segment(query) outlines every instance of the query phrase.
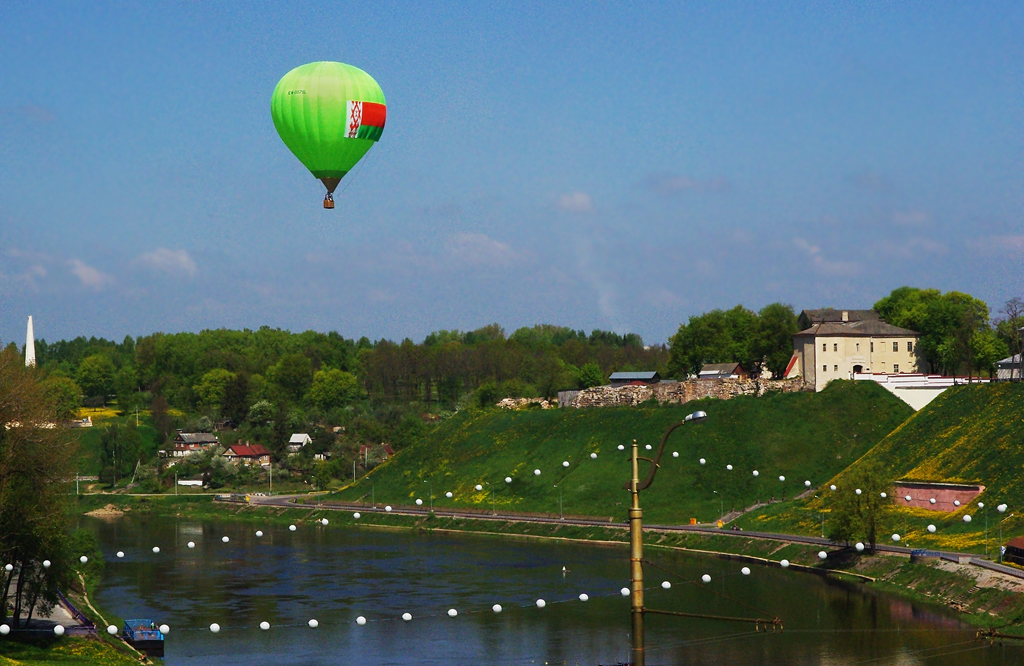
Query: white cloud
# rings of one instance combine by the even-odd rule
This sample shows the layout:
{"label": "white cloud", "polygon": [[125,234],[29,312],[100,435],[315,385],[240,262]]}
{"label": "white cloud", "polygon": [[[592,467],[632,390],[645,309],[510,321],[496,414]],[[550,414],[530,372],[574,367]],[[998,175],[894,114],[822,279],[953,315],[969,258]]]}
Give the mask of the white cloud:
{"label": "white cloud", "polygon": [[823,255],[820,247],[812,244],[800,237],[792,239],[796,247],[806,253],[811,260],[813,267],[819,272],[831,275],[842,276],[847,276],[855,274],[859,271],[859,265],[853,262],[835,261],[829,260]]}
{"label": "white cloud", "polygon": [[590,195],[579,191],[569,193],[560,195],[556,201],[556,205],[559,209],[570,212],[581,213],[593,211],[593,203]]}
{"label": "white cloud", "polygon": [[461,232],[454,235],[448,240],[447,249],[450,256],[462,262],[473,265],[488,265],[507,266],[513,263],[517,258],[517,253],[506,243],[491,238],[484,234],[468,232]]}
{"label": "white cloud", "polygon": [[179,275],[193,277],[197,271],[197,266],[186,250],[172,250],[165,248],[158,248],[151,252],[144,253],[137,258],[134,263],[156,271],[167,273],[171,275]]}
{"label": "white cloud", "polygon": [[112,276],[88,265],[78,259],[71,259],[68,263],[70,264],[72,272],[81,282],[85,286],[96,290],[100,290],[109,283],[113,282]]}
{"label": "white cloud", "polygon": [[730,185],[726,179],[719,177],[708,179],[699,179],[681,175],[652,175],[648,180],[649,187],[664,195],[669,195],[684,192],[696,192],[701,193],[721,191],[729,189]]}

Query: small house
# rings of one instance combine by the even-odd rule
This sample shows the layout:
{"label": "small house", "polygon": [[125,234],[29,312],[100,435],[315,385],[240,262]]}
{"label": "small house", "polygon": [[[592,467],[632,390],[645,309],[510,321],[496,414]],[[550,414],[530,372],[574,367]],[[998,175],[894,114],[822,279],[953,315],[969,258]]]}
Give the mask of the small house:
{"label": "small house", "polygon": [[248,443],[244,445],[239,444],[230,446],[224,454],[224,457],[234,463],[257,464],[268,467],[271,463],[270,452],[263,446],[258,444],[250,445]]}
{"label": "small house", "polygon": [[[171,457],[182,457],[190,455],[194,453],[202,453],[219,444],[218,437],[210,433],[188,433],[178,430],[172,443]],[[166,457],[166,451],[160,453]]]}
{"label": "small house", "polygon": [[1006,542],[1003,557],[1004,561],[1016,564],[1024,565],[1024,537],[1016,537]]}
{"label": "small house", "polygon": [[293,453],[297,453],[305,446],[313,441],[309,435],[305,433],[296,433],[291,435],[287,447],[289,452]]}
{"label": "small house", "polygon": [[750,375],[739,363],[729,362],[731,363],[723,363],[705,364],[701,369],[698,376],[699,379],[748,379]]}
{"label": "small house", "polygon": [[616,388],[628,385],[646,385],[659,383],[662,379],[657,371],[641,371],[639,372],[614,372],[609,377],[609,381],[612,387]]}
{"label": "small house", "polygon": [[997,378],[1001,380],[1009,380],[1020,379],[1022,375],[1021,354],[1017,354],[1010,357],[998,361],[996,365],[997,371]]}

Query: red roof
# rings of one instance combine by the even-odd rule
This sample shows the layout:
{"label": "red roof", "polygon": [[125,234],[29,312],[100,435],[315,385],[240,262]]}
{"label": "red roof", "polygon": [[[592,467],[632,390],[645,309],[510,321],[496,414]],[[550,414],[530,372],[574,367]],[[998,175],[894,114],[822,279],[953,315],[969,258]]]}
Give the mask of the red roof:
{"label": "red roof", "polygon": [[257,458],[263,456],[269,455],[270,453],[264,446],[257,444],[255,445],[234,445],[229,448],[229,453],[239,457],[250,457]]}

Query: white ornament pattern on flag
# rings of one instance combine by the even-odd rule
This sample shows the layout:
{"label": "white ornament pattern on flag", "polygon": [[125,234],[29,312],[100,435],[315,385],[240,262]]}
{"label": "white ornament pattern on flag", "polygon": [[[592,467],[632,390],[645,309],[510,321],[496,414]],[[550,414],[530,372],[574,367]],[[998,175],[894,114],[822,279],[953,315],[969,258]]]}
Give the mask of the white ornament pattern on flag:
{"label": "white ornament pattern on flag", "polygon": [[348,105],[348,125],[346,138],[357,138],[359,128],[361,124],[362,116],[362,102],[349,100]]}

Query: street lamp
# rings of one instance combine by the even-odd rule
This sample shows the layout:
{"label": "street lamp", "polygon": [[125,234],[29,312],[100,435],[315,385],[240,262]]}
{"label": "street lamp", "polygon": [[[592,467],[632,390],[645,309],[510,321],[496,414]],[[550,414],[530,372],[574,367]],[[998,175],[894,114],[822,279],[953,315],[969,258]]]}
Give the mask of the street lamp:
{"label": "street lamp", "polygon": [[[999,529],[1000,531],[1000,535],[999,539],[1000,543],[999,557],[998,560],[1001,564],[1002,560],[1003,550],[1003,545],[1002,526],[1005,519],[1000,519]],[[1007,509],[1007,505],[1005,503],[997,506],[997,511],[1004,514]],[[1015,514],[1011,514],[1005,518],[1011,517]]]}
{"label": "street lamp", "polygon": [[642,511],[639,501],[639,492],[650,487],[654,479],[669,436],[678,428],[688,423],[700,423],[708,418],[704,411],[696,411],[686,416],[684,420],[669,427],[663,435],[654,459],[641,458],[651,463],[647,476],[641,483],[639,476],[639,461],[637,441],[633,439],[631,457],[632,477],[625,487],[631,494],[631,506],[629,510],[630,541],[631,591],[631,666],[645,666],[644,627],[644,614],[648,612],[667,614],[676,614],[671,612],[648,609],[644,608],[644,590],[642,560]]}
{"label": "street lamp", "polygon": [[563,514],[562,495],[562,490],[558,484],[554,484],[554,487],[558,489],[559,493],[559,516],[560,520],[564,520]]}
{"label": "street lamp", "polygon": [[430,512],[433,513],[433,498],[432,483],[432,479],[428,480],[424,480],[424,483],[428,484],[429,490],[429,500]]}
{"label": "street lamp", "polygon": [[721,521],[724,514],[724,500],[721,494],[714,490],[712,490],[713,493],[719,496],[720,502],[720,514],[719,521]]}

